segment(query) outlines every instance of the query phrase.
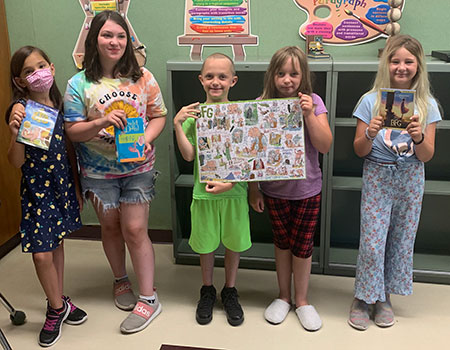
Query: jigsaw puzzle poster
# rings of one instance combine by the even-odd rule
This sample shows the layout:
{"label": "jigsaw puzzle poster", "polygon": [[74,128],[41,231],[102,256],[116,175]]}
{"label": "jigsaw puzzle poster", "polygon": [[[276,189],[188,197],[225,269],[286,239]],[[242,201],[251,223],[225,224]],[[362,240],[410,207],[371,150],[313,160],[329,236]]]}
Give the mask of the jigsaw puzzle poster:
{"label": "jigsaw puzzle poster", "polygon": [[303,118],[299,98],[294,99],[283,99],[248,101],[213,104],[205,104],[200,106],[201,115],[197,120],[197,153],[199,164],[199,172],[200,182],[213,181],[239,182],[244,181],[266,181],[296,179],[304,179],[306,175]]}

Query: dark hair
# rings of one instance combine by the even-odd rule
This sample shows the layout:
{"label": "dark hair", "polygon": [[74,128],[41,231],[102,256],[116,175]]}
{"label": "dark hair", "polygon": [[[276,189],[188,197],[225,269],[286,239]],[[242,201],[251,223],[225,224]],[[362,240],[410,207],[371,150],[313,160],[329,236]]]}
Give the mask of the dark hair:
{"label": "dark hair", "polygon": [[[16,51],[13,55],[11,59],[10,66],[10,81],[13,94],[13,101],[15,101],[21,98],[25,99],[29,98],[29,91],[25,88],[20,87],[15,81],[15,77],[16,78],[20,77],[23,67],[25,61],[34,51],[40,54],[48,64],[52,64],[47,54],[40,49],[36,47],[32,46],[23,46]],[[54,81],[50,89],[49,94],[50,99],[57,110],[62,111],[63,99],[61,94],[57,86],[56,81]],[[8,107],[5,116],[7,123],[9,123],[9,115],[11,111],[14,102]]]}
{"label": "dark hair", "polygon": [[103,77],[103,70],[100,61],[98,50],[98,36],[101,29],[103,27],[107,20],[111,20],[122,27],[126,33],[127,37],[127,43],[124,54],[114,68],[113,73],[114,77],[122,77],[131,78],[135,83],[143,74],[140,69],[139,65],[135,56],[131,39],[129,29],[123,17],[116,11],[105,10],[96,15],[92,21],[85,42],[85,53],[83,63],[83,69],[85,69],[85,74],[88,81],[97,82]]}

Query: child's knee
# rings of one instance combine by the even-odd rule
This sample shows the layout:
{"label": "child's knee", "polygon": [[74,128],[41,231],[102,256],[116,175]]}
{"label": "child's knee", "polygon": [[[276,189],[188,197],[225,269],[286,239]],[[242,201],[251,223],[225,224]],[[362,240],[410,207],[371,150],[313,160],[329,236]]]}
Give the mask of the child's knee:
{"label": "child's knee", "polygon": [[53,263],[53,256],[52,252],[39,252],[37,253],[33,253],[33,261],[35,265],[43,266],[48,265]]}

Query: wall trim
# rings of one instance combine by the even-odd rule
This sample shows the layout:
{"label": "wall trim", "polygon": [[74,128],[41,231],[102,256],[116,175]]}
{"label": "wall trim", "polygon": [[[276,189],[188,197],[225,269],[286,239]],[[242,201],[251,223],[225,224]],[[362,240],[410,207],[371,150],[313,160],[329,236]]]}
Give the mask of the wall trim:
{"label": "wall trim", "polygon": [[7,241],[4,244],[0,245],[0,259],[2,258],[17,246],[20,244],[20,233],[18,233],[13,236]]}

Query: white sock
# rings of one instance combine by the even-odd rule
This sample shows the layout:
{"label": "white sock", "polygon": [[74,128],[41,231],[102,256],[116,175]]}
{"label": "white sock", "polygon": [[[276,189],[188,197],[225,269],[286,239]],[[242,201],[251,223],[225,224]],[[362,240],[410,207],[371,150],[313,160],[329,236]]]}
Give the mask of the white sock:
{"label": "white sock", "polygon": [[139,298],[150,302],[153,301],[155,301],[156,297],[155,299],[155,295],[149,296],[139,295]]}

